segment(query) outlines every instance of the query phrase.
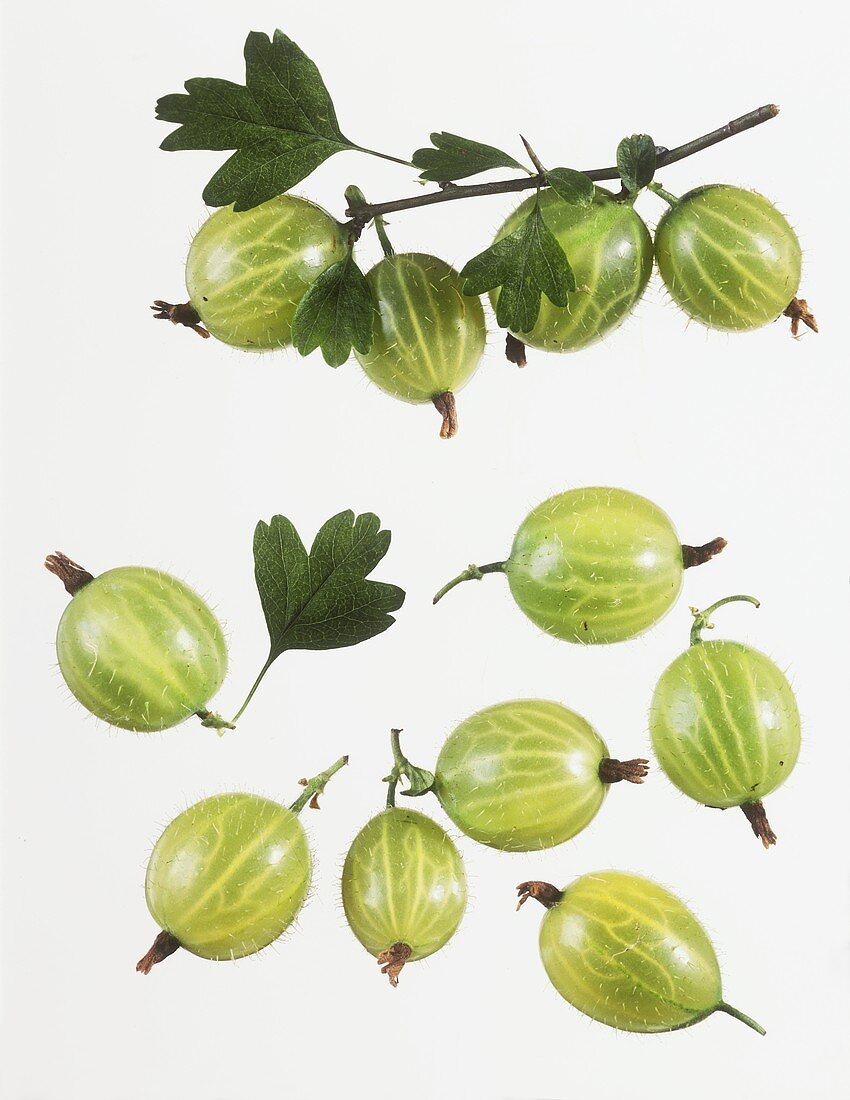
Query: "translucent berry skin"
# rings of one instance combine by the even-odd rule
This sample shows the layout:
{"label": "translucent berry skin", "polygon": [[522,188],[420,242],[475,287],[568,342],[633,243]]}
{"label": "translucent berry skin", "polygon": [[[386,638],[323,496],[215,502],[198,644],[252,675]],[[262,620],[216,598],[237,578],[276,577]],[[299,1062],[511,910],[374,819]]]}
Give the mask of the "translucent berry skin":
{"label": "translucent berry skin", "polygon": [[632,874],[611,871],[587,874],[565,888],[561,901],[545,913],[540,932],[540,952],[547,975],[558,992],[575,1008],[597,1021],[623,1031],[647,1033],[671,1031],[694,1024],[718,1009],[722,1002],[721,975],[713,946],[701,924],[681,901],[656,883]]}
{"label": "translucent berry skin", "polygon": [[801,275],[801,248],[794,230],[776,208],[760,194],[731,186],[714,184],[700,187],[683,196],[661,219],[655,234],[655,254],[661,276],[673,300],[692,318],[711,328],[732,331],[746,331],[758,328],[777,319],[797,294]]}
{"label": "translucent berry skin", "polygon": [[274,801],[248,794],[232,793],[205,798],[176,817],[158,839],[149,861],[145,885],[147,905],[154,920],[190,953],[211,960],[237,959],[258,952],[275,940],[291,925],[306,898],[311,880],[312,860],[303,827],[294,813]]}
{"label": "translucent berry skin", "polygon": [[531,851],[555,847],[581,832],[597,814],[609,787],[599,779],[599,765],[609,754],[603,739],[581,716],[554,702],[534,699],[505,702],[485,709],[465,720],[452,732],[442,747],[436,766],[436,794],[449,817],[464,834],[481,843],[503,851]]}
{"label": "translucent berry skin", "polygon": [[375,305],[372,346],[368,354],[354,352],[366,375],[385,393],[409,403],[425,403],[446,392],[457,393],[477,370],[485,347],[486,333],[483,309],[479,298],[463,296],[461,276],[448,263],[431,255],[412,253],[386,257],[368,272],[367,277]]}
{"label": "translucent berry skin", "polygon": [[663,673],[655,689],[650,710],[650,730],[655,756],[672,783],[690,797],[707,806],[729,808],[760,800],[781,785],[796,765],[801,743],[800,719],[793,691],[780,669],[763,653],[734,641],[701,641],[678,656]]}
{"label": "translucent berry skin", "polygon": [[202,597],[170,574],[141,567],[123,567],[106,572],[85,585],[72,597],[59,623],[56,646],[61,673],[73,694],[89,711],[111,725],[139,732],[160,731],[176,725],[206,706],[222,684],[227,669],[227,652],[222,628]]}
{"label": "translucent berry skin", "polygon": [[390,808],[371,819],[357,835],[345,859],[342,876],[342,900],[347,921],[354,935],[370,954],[376,957],[400,942],[411,949],[410,961],[425,958],[442,948],[456,932],[466,908],[467,886],[463,863],[455,845],[445,831],[430,817],[406,808]]}
{"label": "translucent berry skin", "polygon": [[283,194],[252,209],[237,213],[230,207],[220,209],[204,223],[192,241],[186,265],[186,284],[191,302],[206,327],[218,340],[241,349],[260,351],[289,346],[292,342],[291,328],[296,309],[311,283],[327,268],[345,257],[349,248],[345,234],[340,225],[322,209],[306,200]]}
{"label": "translucent berry skin", "polygon": [[680,540],[668,516],[648,499],[621,489],[594,487],[560,493],[536,507],[519,526],[505,570],[515,602],[538,627],[560,639],[581,644],[606,644],[634,638],[658,622],[675,603],[681,588],[684,568]]}
{"label": "translucent berry skin", "polygon": [[[540,193],[540,204],[544,221],[560,243],[574,272],[577,289],[570,296],[566,307],[555,306],[544,295],[536,325],[528,332],[513,334],[527,345],[543,351],[561,353],[578,351],[600,341],[624,321],[644,293],[652,271],[652,241],[646,226],[630,204],[615,202],[609,192],[597,187],[593,203],[588,208],[566,203],[550,190]],[[531,211],[535,200],[530,197],[514,211],[499,230],[497,240],[513,232]],[[495,309],[499,293],[498,289],[490,294]]]}

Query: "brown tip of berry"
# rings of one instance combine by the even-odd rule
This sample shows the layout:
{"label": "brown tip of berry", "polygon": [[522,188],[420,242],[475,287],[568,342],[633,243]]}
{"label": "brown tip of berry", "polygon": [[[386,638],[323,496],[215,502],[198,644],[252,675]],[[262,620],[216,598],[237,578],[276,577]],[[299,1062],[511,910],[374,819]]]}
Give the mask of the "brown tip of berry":
{"label": "brown tip of berry", "polygon": [[699,546],[682,545],[683,566],[686,569],[702,565],[709,561],[723,550],[727,545],[727,541],[721,537],[717,537],[709,542]]}
{"label": "brown tip of berry", "polygon": [[46,569],[61,580],[67,592],[73,596],[82,588],[94,579],[93,575],[61,552],[58,551],[47,556],[44,563]]}
{"label": "brown tip of berry", "polygon": [[182,944],[170,933],[162,930],[156,938],[151,948],[139,961],[136,965],[136,971],[145,974],[149,974],[152,968],[179,949]]}
{"label": "brown tip of berry", "polygon": [[815,333],[819,332],[818,323],[806,300],[794,297],[782,314],[791,319],[791,335],[796,338],[800,335],[800,325],[803,324]]}
{"label": "brown tip of berry", "polygon": [[381,973],[387,975],[391,986],[395,989],[399,984],[399,976],[405,964],[410,958],[412,950],[406,943],[398,942],[377,956],[377,962],[381,967]]}
{"label": "brown tip of berry", "polygon": [[599,763],[598,774],[602,783],[611,784],[622,781],[638,784],[642,784],[649,772],[649,763],[648,759],[638,758],[626,761],[621,761],[610,758],[605,758]]}
{"label": "brown tip of berry", "polygon": [[516,889],[518,894],[517,911],[532,897],[546,908],[552,908],[559,903],[563,896],[563,892],[552,884],[541,881],[530,881],[519,884]]}
{"label": "brown tip of berry", "polygon": [[526,349],[526,345],[510,333],[507,333],[506,338],[505,355],[507,360],[520,368],[524,368],[527,364]]}
{"label": "brown tip of berry", "polygon": [[762,841],[765,850],[776,844],[777,837],[769,823],[762,801],[757,801],[743,804],[741,808],[750,823],[754,835]]}
{"label": "brown tip of berry", "polygon": [[443,418],[439,434],[441,439],[449,439],[454,437],[458,430],[458,423],[456,403],[454,395],[451,391],[447,391],[432,398],[432,402]]}

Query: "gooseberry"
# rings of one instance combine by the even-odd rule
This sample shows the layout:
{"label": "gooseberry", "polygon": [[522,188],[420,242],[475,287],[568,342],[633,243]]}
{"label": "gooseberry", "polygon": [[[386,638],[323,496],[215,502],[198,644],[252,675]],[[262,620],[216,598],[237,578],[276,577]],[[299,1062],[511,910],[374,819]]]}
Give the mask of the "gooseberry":
{"label": "gooseberry", "polygon": [[[551,189],[540,193],[540,210],[546,224],[563,248],[575,276],[576,290],[570,294],[567,306],[556,306],[544,294],[537,321],[531,331],[511,334],[527,345],[543,351],[564,353],[577,351],[600,341],[623,322],[641,298],[651,275],[653,258],[652,241],[646,226],[630,203],[615,201],[610,192],[596,186],[593,202],[586,207],[565,202]],[[509,217],[498,232],[496,240],[500,240],[516,230],[531,212],[537,198],[531,197],[523,202]],[[495,309],[500,293],[498,288],[490,294]]]}
{"label": "gooseberry", "polygon": [[61,578],[72,598],[61,618],[57,632],[56,647],[60,670],[69,689],[84,707],[110,725],[139,732],[159,731],[175,726],[195,713],[214,725],[226,725],[205,709],[223,682],[227,666],[227,651],[222,627],[203,598],[178,579],[159,570],[141,567],[120,567],[95,577],[60,553],[48,556],[46,567]]}
{"label": "gooseberry", "polygon": [[135,967],[145,974],[180,947],[201,958],[220,961],[245,957],[264,949],[292,925],[307,896],[312,875],[312,859],[305,832],[297,816],[306,804],[318,809],[318,797],[331,777],[348,762],[345,756],[314,779],[301,781],[304,791],[289,809],[270,799],[243,793],[228,793],[205,798],[178,815],[162,833],[151,854],[146,874],[145,893],[150,914],[162,930],[150,950]]}
{"label": "gooseberry", "polygon": [[646,760],[619,761],[612,759],[602,738],[585,719],[558,703],[537,699],[515,700],[488,707],[463,721],[446,739],[436,763],[434,790],[449,817],[464,834],[481,843],[503,851],[531,851],[557,846],[581,832],[596,816],[612,783],[622,780],[641,784],[648,770]]}
{"label": "gooseberry", "polygon": [[399,775],[400,750],[398,744],[399,730],[392,731],[396,767],[386,780],[389,784],[386,809],[366,823],[355,838],[344,860],[341,889],[345,918],[358,941],[377,961],[393,987],[398,986],[399,974],[406,963],[423,959],[440,950],[455,935],[467,903],[467,881],[461,856],[448,834],[431,818],[419,812],[395,807],[395,793]]}
{"label": "gooseberry", "polygon": [[292,324],[298,305],[312,282],[326,269],[346,256],[349,246],[345,231],[328,213],[307,200],[288,195],[280,195],[247,211],[237,212],[230,206],[218,210],[203,224],[191,243],[186,268],[186,283],[191,305],[211,334],[223,342],[242,349],[262,351],[292,344]]}
{"label": "gooseberry", "polygon": [[662,674],[655,689],[650,710],[650,727],[653,749],[664,772],[679,790],[703,805],[719,808],[740,807],[766,848],[777,842],[761,800],[785,781],[797,762],[801,741],[800,719],[794,693],[782,671],[763,653],[735,641],[704,641],[700,633],[710,625],[710,615],[718,608],[737,599],[759,605],[751,596],[730,596],[695,615],[690,648],[679,655]]}
{"label": "gooseberry", "polygon": [[460,275],[446,262],[434,256],[418,253],[388,255],[367,273],[374,305],[373,338],[370,352],[363,354],[355,349],[356,356],[366,375],[385,393],[410,403],[433,403],[443,418],[440,435],[448,439],[457,432],[456,394],[477,370],[485,348],[486,330],[482,305],[478,297],[463,295]]}
{"label": "gooseberry", "polygon": [[436,594],[434,604],[456,585],[497,571],[505,574],[517,605],[539,628],[560,639],[581,644],[606,644],[634,638],[658,622],[674,604],[682,586],[683,570],[709,560],[727,544],[721,537],[699,547],[682,545],[669,517],[652,502],[632,492],[614,488],[593,487],[571,490],[554,496],[535,507],[518,528],[508,560],[479,567],[471,565]]}
{"label": "gooseberry", "polygon": [[655,254],[661,276],[672,298],[689,316],[711,328],[734,331],[751,331],[777,319],[794,302],[801,278],[801,248],[795,232],[777,208],[759,193],[727,185],[716,184],[700,186],[678,199],[668,196],[673,205],[662,217],[655,233]]}
{"label": "gooseberry", "polygon": [[584,875],[562,890],[542,881],[520,884],[518,908],[529,898],[536,898],[547,909],[540,931],[540,953],[548,978],[561,996],[585,1015],[618,1030],[645,1033],[669,1032],[694,1025],[716,1012],[728,1013],[763,1035],[765,1029],[723,1000],[720,970],[711,940],[692,912],[675,896],[656,883],[633,874],[607,870]]}

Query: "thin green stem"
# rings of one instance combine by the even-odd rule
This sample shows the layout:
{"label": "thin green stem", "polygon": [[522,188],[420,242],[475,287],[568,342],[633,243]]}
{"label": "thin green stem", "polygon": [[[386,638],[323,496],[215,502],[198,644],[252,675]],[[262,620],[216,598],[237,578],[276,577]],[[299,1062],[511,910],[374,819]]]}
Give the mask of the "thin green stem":
{"label": "thin green stem", "polygon": [[762,1036],[766,1035],[766,1030],[752,1018],[725,1002],[721,1002],[715,1011],[720,1011],[725,1013],[742,1022]]}
{"label": "thin green stem", "polygon": [[391,729],[390,734],[393,757],[393,767],[389,775],[385,776],[384,780],[388,785],[386,803],[388,809],[395,808],[395,801],[398,785],[402,777],[408,780],[408,788],[403,794],[415,797],[426,794],[433,789],[435,778],[433,773],[412,764],[406,757],[401,749],[400,738],[402,730],[398,729]]}
{"label": "thin green stem", "polygon": [[387,154],[371,149],[359,146],[353,146],[353,148],[366,154],[398,164],[416,169],[416,165],[413,162]]}
{"label": "thin green stem", "polygon": [[231,724],[229,728],[235,728],[235,725],[244,713],[261,682],[273,662],[271,655],[262,668],[242,705],[236,714],[231,720]]}
{"label": "thin green stem", "polygon": [[692,609],[694,620],[690,634],[690,646],[702,643],[701,632],[706,629],[710,629],[714,626],[710,621],[710,617],[716,610],[725,605],[734,602],[748,602],[758,609],[761,603],[750,595],[736,594],[721,599],[702,611]]}
{"label": "thin green stem", "polygon": [[[386,231],[386,220],[379,214],[372,219],[373,225],[385,256],[390,257],[395,255],[395,251]],[[368,205],[363,192],[357,185],[349,185],[344,192],[345,198],[350,207],[364,207]],[[362,225],[356,229],[355,238],[362,230]]]}
{"label": "thin green stem", "polygon": [[350,758],[346,755],[341,757],[330,767],[313,778],[302,782],[304,788],[302,793],[290,806],[291,812],[297,815],[309,802],[313,808],[319,809],[318,796],[322,794],[328,781],[343,767],[347,765]]}
{"label": "thin green stem", "polygon": [[666,202],[672,207],[678,204],[679,198],[675,196],[662,187],[661,183],[653,182],[648,185],[648,190],[652,191]]}
{"label": "thin green stem", "polygon": [[507,562],[503,561],[488,564],[480,567],[471,563],[464,571],[441,588],[433,598],[432,604],[438,603],[448,592],[461,583],[471,580],[481,580],[487,573],[504,572]]}

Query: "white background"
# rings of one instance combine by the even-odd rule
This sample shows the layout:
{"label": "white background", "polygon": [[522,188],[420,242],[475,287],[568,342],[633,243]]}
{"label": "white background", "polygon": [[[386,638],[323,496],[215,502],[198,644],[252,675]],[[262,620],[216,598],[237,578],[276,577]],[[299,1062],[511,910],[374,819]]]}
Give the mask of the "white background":
{"label": "white background", "polygon": [[[845,491],[847,252],[840,75],[845,45],[826,3],[749,5],[502,3],[177,3],[10,4],[5,18],[4,335],[5,555],[2,578],[4,657],[3,1095],[12,1100],[238,1100],[268,1096],[594,1099],[836,1096],[850,1081],[845,1049],[850,991]],[[523,373],[506,362],[495,333],[480,372],[460,397],[461,435],[441,443],[434,410],[397,404],[366,384],[354,361],[337,371],[288,353],[256,358],[149,319],[154,296],[181,300],[185,249],[205,214],[199,194],[224,154],[157,151],[169,127],[154,120],[154,100],[196,74],[241,79],[244,34],[279,25],[316,60],[335,100],[343,130],[359,142],[405,156],[441,128],[518,150],[520,130],[549,164],[609,164],[618,138],[637,129],[673,146],[767,101],[782,104],[779,119],[660,174],[677,193],[701,182],[727,181],[761,189],[792,218],[806,249],[803,293],[815,306],[823,331],[794,343],[783,324],[731,338],[688,325],[655,282],[625,329],[574,359],[533,355]],[[478,708],[509,697],[560,699],[596,724],[616,756],[647,751],[646,709],[657,675],[688,642],[689,608],[743,589],[764,602],[722,611],[716,632],[763,647],[791,674],[806,726],[800,766],[767,806],[780,843],[766,854],[740,814],[707,812],[676,793],[657,769],[643,788],[614,789],[591,829],[557,850],[511,858],[462,840],[473,900],[455,941],[391,989],[345,927],[337,889],[346,844],[383,801],[390,726],[405,726],[409,755],[428,767],[452,725]],[[272,671],[237,732],[220,739],[192,722],[159,736],[138,737],[92,721],[70,697],[56,669],[52,635],[67,598],[41,562],[58,547],[96,572],[127,563],[171,569],[209,596],[230,632],[231,672],[215,707],[231,714],[266,655],[264,626],[253,583],[250,540],[256,519],[284,511],[309,541],[322,521],[344,507],[378,512],[394,538],[378,576],[405,586],[409,598],[392,630],[354,650],[286,655]],[[305,814],[319,864],[314,894],[291,937],[239,964],[212,964],[180,952],[145,979],[133,967],[156,933],[142,893],[147,855],[161,828],[186,804],[223,789],[249,789],[291,801],[296,781],[348,751],[352,766],[329,787],[322,813]],[[579,649],[539,634],[514,606],[501,577],[466,586],[433,610],[430,594],[468,562],[502,557],[528,508],[555,491],[588,484],[623,485],[660,503],[689,543],[724,534],[730,546],[717,562],[688,574],[681,603],[650,635],[625,646]],[[688,900],[716,940],[728,999],[768,1027],[765,1040],[723,1015],[671,1036],[624,1036],[581,1017],[550,988],[536,951],[540,909],[514,913],[514,884],[532,876],[559,882],[607,866],[649,874]],[[515,202],[509,195],[397,215],[390,229],[397,249],[428,249],[459,265],[483,247]],[[376,200],[417,192],[411,170],[345,153],[298,188],[341,217],[344,185],[356,181]],[[651,195],[639,207],[652,225],[662,207]],[[371,232],[360,251],[365,266],[378,255]]]}

